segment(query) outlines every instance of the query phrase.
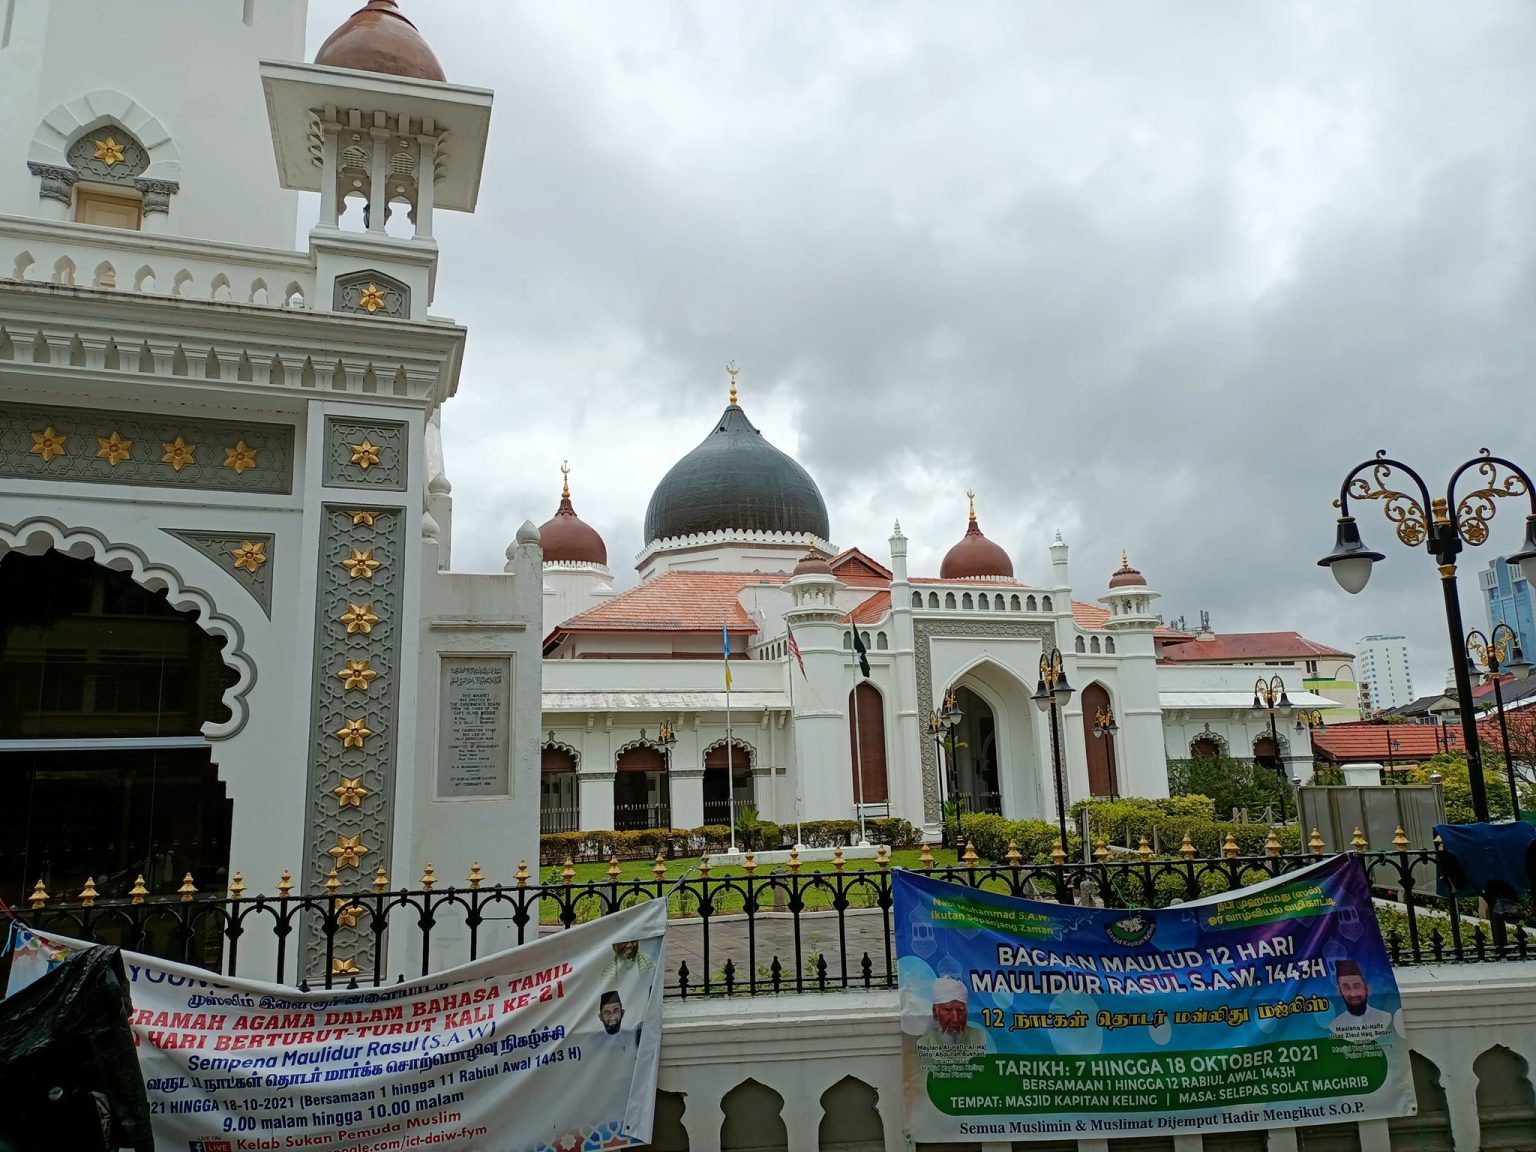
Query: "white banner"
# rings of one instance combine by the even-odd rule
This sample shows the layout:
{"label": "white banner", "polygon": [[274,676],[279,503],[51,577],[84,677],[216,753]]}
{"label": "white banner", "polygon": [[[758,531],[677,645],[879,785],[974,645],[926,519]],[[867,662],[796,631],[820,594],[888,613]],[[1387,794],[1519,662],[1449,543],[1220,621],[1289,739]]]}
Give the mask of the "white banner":
{"label": "white banner", "polygon": [[[582,1152],[644,1144],[651,1136],[662,1016],[665,900],[655,900],[434,976],[379,989],[305,992],[276,985],[212,975],[203,970],[125,951],[134,1011],[132,1022],[157,1145],[178,1152],[242,1152],[276,1149],[316,1152],[390,1152],[401,1148],[461,1152]],[[10,991],[45,970],[49,953],[90,945],[35,933],[21,943]]]}

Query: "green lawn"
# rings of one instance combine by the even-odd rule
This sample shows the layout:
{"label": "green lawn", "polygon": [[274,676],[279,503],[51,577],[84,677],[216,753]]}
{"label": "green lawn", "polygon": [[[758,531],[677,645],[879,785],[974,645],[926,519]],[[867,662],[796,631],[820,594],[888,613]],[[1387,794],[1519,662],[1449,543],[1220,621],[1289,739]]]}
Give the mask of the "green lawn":
{"label": "green lawn", "polygon": [[[829,860],[801,863],[798,886],[792,886],[789,863],[757,866],[753,875],[760,882],[770,876],[783,880],[785,886],[766,891],[758,884],[759,911],[788,911],[792,892],[799,891],[803,912],[833,908],[836,896],[834,861]],[[610,876],[608,863],[593,862],[573,865],[570,901],[578,920],[594,919],[604,909]],[[698,890],[702,881],[701,858],[665,860],[666,869],[662,884],[667,886],[686,876],[690,881],[690,890],[670,893],[668,914],[675,917],[699,916]],[[712,915],[743,912],[745,892],[729,883],[746,875],[744,866],[710,868],[707,879]],[[843,869],[848,907],[873,907],[879,902],[876,882],[857,883],[855,879],[861,873],[880,870],[875,859],[846,860]],[[654,860],[620,862],[619,883],[656,880]],[[921,868],[921,848],[893,851],[886,867]],[[559,923],[562,918],[562,898],[548,895],[541,900],[540,919],[542,923]],[[558,889],[564,884],[562,864],[541,867],[538,881],[548,889]],[[954,850],[933,850],[933,867],[952,867],[957,862]],[[828,880],[819,882],[808,878],[826,875]]]}

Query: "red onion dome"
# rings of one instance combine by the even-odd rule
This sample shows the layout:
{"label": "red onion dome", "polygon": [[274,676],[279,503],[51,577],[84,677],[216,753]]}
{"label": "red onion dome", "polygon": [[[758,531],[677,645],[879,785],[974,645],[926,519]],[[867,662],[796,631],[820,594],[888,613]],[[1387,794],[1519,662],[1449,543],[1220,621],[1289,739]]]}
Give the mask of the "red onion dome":
{"label": "red onion dome", "polygon": [[1004,549],[984,536],[979,527],[974,509],[974,492],[967,491],[967,495],[970,505],[968,527],[963,538],[947,552],[941,564],[940,575],[942,579],[991,578],[996,579],[1012,579],[1014,571],[1010,558]]}
{"label": "red onion dome", "polygon": [[1123,587],[1135,586],[1146,587],[1148,583],[1142,574],[1128,564],[1128,555],[1123,551],[1122,556],[1122,565],[1111,577],[1108,585],[1111,590]]}
{"label": "red onion dome", "polygon": [[563,480],[561,500],[553,517],[539,527],[544,562],[582,562],[606,566],[606,546],[598,532],[578,517],[571,502],[568,481],[569,467],[562,465]]}
{"label": "red onion dome", "polygon": [[394,0],[370,0],[365,6],[354,13],[325,40],[313,61],[319,65],[442,82],[446,79],[440,63],[413,23],[400,12]]}

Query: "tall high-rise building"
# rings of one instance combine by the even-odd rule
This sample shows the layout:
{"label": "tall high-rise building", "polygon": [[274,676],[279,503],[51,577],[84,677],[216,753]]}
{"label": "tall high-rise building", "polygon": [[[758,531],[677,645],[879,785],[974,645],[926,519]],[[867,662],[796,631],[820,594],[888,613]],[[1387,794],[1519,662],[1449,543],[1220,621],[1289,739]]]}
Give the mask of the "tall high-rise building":
{"label": "tall high-rise building", "polygon": [[1361,688],[1362,710],[1377,710],[1405,705],[1414,699],[1406,639],[1403,635],[1388,635],[1376,634],[1362,637],[1356,645],[1359,681]]}
{"label": "tall high-rise building", "polygon": [[1528,648],[1536,636],[1536,596],[1519,566],[1508,564],[1503,556],[1488,562],[1488,568],[1478,574],[1479,587],[1484,597],[1490,633],[1499,622],[1506,624],[1520,635],[1522,646]]}

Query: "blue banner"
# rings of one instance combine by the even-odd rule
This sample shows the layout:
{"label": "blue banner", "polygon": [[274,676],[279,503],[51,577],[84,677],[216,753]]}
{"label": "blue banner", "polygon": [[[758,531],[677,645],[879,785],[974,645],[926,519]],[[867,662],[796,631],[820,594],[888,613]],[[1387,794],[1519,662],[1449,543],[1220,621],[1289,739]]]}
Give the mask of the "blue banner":
{"label": "blue banner", "polygon": [[1359,858],[1339,855],[1303,870],[1212,898],[1159,910],[1104,910],[1017,899],[900,870],[895,874],[894,891],[908,1134],[917,1141],[1062,1139],[1254,1129],[1402,1116],[1415,1110],[1408,1049],[1402,1030],[1399,996]]}

